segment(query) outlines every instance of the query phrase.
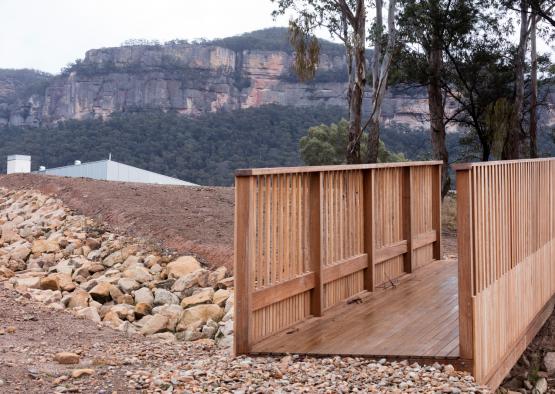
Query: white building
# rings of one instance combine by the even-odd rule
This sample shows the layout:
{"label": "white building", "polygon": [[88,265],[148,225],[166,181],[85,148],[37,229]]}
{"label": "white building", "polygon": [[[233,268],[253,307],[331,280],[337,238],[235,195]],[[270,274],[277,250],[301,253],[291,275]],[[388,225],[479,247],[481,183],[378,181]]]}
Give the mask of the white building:
{"label": "white building", "polygon": [[29,173],[31,170],[31,156],[23,155],[11,155],[7,157],[7,174],[18,173]]}
{"label": "white building", "polygon": [[[93,162],[83,163],[77,161],[72,165],[47,169],[42,167],[34,173],[58,176],[91,178],[92,179],[111,181],[130,182],[154,184],[195,186],[195,184],[171,177],[145,170],[108,159]],[[8,174],[17,172],[22,173],[29,173],[31,166],[31,156],[14,155],[8,157]]]}

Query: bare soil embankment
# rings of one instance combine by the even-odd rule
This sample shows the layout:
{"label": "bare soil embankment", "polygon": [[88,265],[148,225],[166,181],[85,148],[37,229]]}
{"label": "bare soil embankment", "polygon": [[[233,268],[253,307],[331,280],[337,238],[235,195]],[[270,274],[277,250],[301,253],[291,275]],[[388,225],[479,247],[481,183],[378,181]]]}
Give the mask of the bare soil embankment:
{"label": "bare soil embankment", "polygon": [[73,210],[107,224],[113,231],[154,242],[165,248],[173,249],[180,254],[193,254],[211,268],[223,266],[231,270],[233,257],[233,219],[234,197],[233,188],[215,187],[190,187],[151,185],[131,183],[99,181],[81,178],[69,178],[30,174],[0,175],[0,187],[12,189],[34,189],[57,197]]}

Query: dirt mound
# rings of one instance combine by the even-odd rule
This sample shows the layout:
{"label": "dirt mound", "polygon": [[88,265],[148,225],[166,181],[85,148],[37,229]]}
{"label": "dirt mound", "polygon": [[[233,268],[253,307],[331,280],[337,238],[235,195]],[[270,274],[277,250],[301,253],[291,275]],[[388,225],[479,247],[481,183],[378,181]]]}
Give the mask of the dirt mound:
{"label": "dirt mound", "polygon": [[12,189],[34,189],[57,197],[73,210],[107,224],[113,231],[154,242],[165,248],[172,249],[181,254],[192,253],[211,268],[222,266],[232,269],[233,251],[233,218],[234,196],[233,188],[213,187],[191,187],[151,185],[131,183],[100,181],[81,178],[70,178],[30,174],[0,175],[0,186]]}

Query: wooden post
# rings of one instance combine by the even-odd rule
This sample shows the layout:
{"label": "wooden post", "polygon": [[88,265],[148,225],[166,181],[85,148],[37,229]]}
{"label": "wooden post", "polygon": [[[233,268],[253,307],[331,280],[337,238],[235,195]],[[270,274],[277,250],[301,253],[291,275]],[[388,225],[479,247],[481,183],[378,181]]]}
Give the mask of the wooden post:
{"label": "wooden post", "polygon": [[309,247],[310,259],[309,264],[310,268],[315,274],[315,284],[311,294],[311,313],[315,316],[322,316],[323,310],[323,295],[322,264],[321,252],[322,244],[322,235],[321,218],[323,206],[322,201],[322,187],[323,175],[320,171],[310,174],[309,199]]}
{"label": "wooden post", "polygon": [[411,167],[406,167],[403,171],[402,205],[403,207],[403,235],[407,242],[407,252],[403,255],[404,269],[405,273],[413,273],[413,240],[414,236],[413,231],[413,220],[412,197],[411,199],[412,191],[412,175]]}
{"label": "wooden post", "polygon": [[375,198],[374,194],[375,188],[375,175],[373,169],[363,170],[363,201],[364,243],[364,251],[367,255],[368,262],[368,266],[365,271],[364,280],[364,289],[368,291],[374,291],[375,283],[374,265],[375,259],[375,229],[374,216]]}
{"label": "wooden post", "polygon": [[459,333],[460,357],[466,359],[473,359],[473,325],[474,321],[472,299],[473,291],[473,251],[472,228],[472,198],[471,169],[457,170],[456,176],[457,206],[458,274],[459,298]]}
{"label": "wooden post", "polygon": [[432,223],[433,227],[436,231],[436,240],[433,244],[433,258],[436,260],[442,260],[441,245],[441,226],[442,228],[441,219],[441,212],[442,200],[441,196],[442,182],[442,165],[436,165],[434,171],[432,179]]}
{"label": "wooden post", "polygon": [[254,214],[252,211],[252,199],[254,199],[254,187],[255,177],[251,176],[245,177],[241,176],[235,178],[235,215],[234,238],[234,280],[235,284],[234,323],[234,351],[235,355],[246,354],[250,351],[250,346],[252,342],[251,315],[252,311],[251,304],[253,282],[252,279],[252,263],[251,256],[254,245],[254,232],[253,228]]}

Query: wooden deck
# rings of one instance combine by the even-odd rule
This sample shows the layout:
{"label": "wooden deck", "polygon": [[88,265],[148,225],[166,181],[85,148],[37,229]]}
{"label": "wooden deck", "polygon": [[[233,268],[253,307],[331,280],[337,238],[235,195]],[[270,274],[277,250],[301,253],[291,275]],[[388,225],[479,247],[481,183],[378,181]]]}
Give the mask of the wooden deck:
{"label": "wooden deck", "polygon": [[418,358],[458,359],[459,351],[457,260],[443,260],[433,262],[411,274],[406,275],[396,282],[396,286],[363,295],[357,303],[342,303],[332,308],[322,317],[313,317],[277,335],[268,338],[254,345],[251,353],[299,353],[313,355],[349,355]]}

